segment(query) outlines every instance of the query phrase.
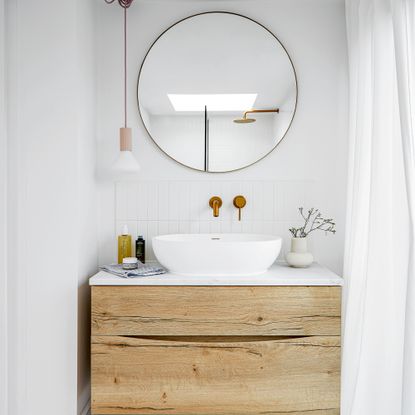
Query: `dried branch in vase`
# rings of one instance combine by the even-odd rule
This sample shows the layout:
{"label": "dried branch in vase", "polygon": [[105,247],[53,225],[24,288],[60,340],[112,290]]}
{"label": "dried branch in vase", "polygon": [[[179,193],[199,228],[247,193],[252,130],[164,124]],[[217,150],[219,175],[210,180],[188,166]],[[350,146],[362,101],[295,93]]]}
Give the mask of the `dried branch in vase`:
{"label": "dried branch in vase", "polygon": [[289,230],[294,238],[304,238],[308,236],[311,232],[318,230],[323,231],[327,233],[331,233],[335,234],[335,223],[333,219],[328,219],[324,218],[318,209],[312,208],[305,213],[303,208],[301,206],[299,209],[300,214],[304,221],[304,225],[298,228],[293,227],[289,229]]}

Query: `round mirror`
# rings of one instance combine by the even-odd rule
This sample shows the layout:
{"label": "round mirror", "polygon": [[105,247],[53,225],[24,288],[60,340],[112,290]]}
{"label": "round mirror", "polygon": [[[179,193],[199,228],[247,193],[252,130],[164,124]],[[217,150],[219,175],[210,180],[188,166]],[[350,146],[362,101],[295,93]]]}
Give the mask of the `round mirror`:
{"label": "round mirror", "polygon": [[176,161],[193,169],[210,172],[227,172],[247,167],[269,154],[283,138],[290,126],[294,116],[297,102],[297,85],[295,71],[289,55],[279,40],[268,30],[258,23],[244,16],[226,12],[208,12],[186,18],[170,27],[154,42],[147,54],[141,67],[137,88],[139,111],[146,129],[159,148]]}

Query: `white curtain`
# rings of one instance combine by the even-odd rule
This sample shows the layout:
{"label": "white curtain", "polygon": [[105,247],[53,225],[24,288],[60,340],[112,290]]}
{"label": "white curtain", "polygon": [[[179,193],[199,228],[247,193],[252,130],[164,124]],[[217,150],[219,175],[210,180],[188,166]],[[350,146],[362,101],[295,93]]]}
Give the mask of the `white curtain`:
{"label": "white curtain", "polygon": [[345,262],[344,334],[342,372],[342,415],[415,415],[415,309],[414,234],[415,210],[415,0],[346,0],[346,9],[350,70],[350,135],[349,190]]}

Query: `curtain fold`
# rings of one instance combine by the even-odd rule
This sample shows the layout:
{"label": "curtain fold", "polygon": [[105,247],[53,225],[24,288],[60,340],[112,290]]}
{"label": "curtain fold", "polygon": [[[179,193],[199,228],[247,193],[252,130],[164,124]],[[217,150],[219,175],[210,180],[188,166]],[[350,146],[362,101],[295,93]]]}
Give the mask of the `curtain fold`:
{"label": "curtain fold", "polygon": [[415,246],[414,242],[415,230],[415,0],[395,0],[392,6],[393,17],[394,41],[398,90],[402,145],[403,146],[406,186],[409,211],[410,230],[409,257],[407,281],[405,325],[403,366],[402,415],[415,415],[415,289]]}
{"label": "curtain fold", "polygon": [[350,125],[349,181],[344,275],[345,279],[343,356],[342,363],[342,415],[414,415],[415,392],[414,387],[414,338],[415,322],[414,315],[413,250],[415,194],[414,99],[414,0],[346,0],[346,13],[348,37],[350,89],[349,105]]}

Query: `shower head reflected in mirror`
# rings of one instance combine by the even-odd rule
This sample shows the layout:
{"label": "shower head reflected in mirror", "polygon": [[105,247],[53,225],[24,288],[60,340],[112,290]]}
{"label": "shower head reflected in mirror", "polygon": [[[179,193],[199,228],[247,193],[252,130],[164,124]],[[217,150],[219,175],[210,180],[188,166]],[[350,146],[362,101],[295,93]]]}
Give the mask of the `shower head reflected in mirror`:
{"label": "shower head reflected in mirror", "polygon": [[245,123],[252,123],[256,121],[256,119],[250,118],[246,118],[244,115],[244,117],[232,120],[236,123],[244,124]]}
{"label": "shower head reflected in mirror", "polygon": [[256,119],[247,117],[247,114],[252,113],[279,113],[279,108],[275,109],[265,110],[252,109],[244,112],[242,118],[238,118],[233,120],[233,122],[240,124],[245,124],[252,123],[256,121]]}

